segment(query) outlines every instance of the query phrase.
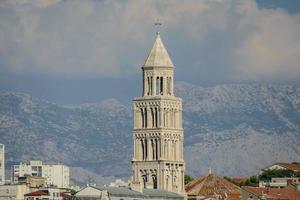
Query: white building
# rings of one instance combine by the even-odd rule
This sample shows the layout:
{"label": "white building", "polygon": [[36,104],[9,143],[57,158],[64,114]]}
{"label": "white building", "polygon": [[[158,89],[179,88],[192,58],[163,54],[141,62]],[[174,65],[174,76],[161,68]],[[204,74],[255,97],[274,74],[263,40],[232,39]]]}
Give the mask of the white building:
{"label": "white building", "polygon": [[300,185],[300,178],[298,177],[275,177],[271,178],[271,181],[259,181],[259,187],[263,188],[267,187],[278,188],[285,188],[289,186],[287,185]]}
{"label": "white building", "polygon": [[5,181],[5,146],[2,144],[0,144],[0,185],[4,185]]}
{"label": "white building", "polygon": [[69,186],[69,177],[70,179],[69,167],[68,167],[64,165],[46,165],[41,162],[43,161],[39,161],[33,160],[29,164],[23,163],[18,164],[20,165],[14,165],[12,169],[12,180],[15,184],[16,183],[18,182],[18,178],[21,177],[28,175],[31,176],[35,176],[44,177],[46,180],[46,184],[48,185],[52,185],[56,186],[60,188],[68,188]]}
{"label": "white building", "polygon": [[29,187],[28,186],[23,184],[24,185],[17,184],[19,185],[1,185],[0,188],[0,200],[24,200],[24,195],[30,191]]}

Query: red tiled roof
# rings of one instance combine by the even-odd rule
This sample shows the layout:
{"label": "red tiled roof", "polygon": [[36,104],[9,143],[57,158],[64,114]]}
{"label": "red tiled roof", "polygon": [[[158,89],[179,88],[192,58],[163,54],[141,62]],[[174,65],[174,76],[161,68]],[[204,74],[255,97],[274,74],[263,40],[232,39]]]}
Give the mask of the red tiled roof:
{"label": "red tiled roof", "polygon": [[258,197],[263,194],[265,195],[266,199],[287,200],[299,200],[300,198],[300,191],[296,190],[296,189],[278,188],[262,188],[246,186],[242,186],[242,189],[250,193],[251,193],[257,197]]}
{"label": "red tiled roof", "polygon": [[64,198],[71,196],[69,194],[64,192],[60,192],[60,196]]}
{"label": "red tiled roof", "polygon": [[217,195],[224,197],[227,195],[229,200],[235,200],[240,199],[241,191],[239,187],[221,177],[217,176],[213,174],[209,174],[200,177],[187,184],[185,188],[188,195],[189,196],[203,196],[208,198]]}
{"label": "red tiled roof", "polygon": [[295,171],[300,171],[300,164],[296,163],[276,163],[276,164],[288,169]]}
{"label": "red tiled roof", "polygon": [[25,196],[44,196],[48,195],[48,191],[46,190],[37,190],[39,191],[35,191],[24,195]]}

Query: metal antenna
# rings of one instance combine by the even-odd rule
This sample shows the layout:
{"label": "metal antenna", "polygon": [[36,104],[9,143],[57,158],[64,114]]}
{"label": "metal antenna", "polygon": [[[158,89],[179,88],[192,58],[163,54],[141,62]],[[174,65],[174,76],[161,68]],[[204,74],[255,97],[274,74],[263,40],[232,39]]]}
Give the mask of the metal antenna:
{"label": "metal antenna", "polygon": [[156,34],[159,35],[160,31],[159,33],[160,28],[162,25],[161,21],[160,21],[158,18],[154,24],[157,30]]}

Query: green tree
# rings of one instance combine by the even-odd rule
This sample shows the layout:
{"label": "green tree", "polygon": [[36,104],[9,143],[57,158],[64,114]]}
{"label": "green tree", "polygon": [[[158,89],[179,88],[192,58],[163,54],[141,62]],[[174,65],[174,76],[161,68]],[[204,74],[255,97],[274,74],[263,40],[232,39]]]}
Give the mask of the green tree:
{"label": "green tree", "polygon": [[223,178],[228,181],[238,186],[239,186],[239,183],[238,183],[229,177],[225,176]]}
{"label": "green tree", "polygon": [[266,169],[268,170],[263,170],[263,172],[259,177],[259,179],[265,181],[269,181],[274,177],[291,177],[296,176],[296,174],[293,170],[285,169]]}
{"label": "green tree", "polygon": [[241,181],[240,186],[250,186],[257,187],[259,184],[259,180],[257,176],[252,176],[244,182],[242,182]]}
{"label": "green tree", "polygon": [[185,185],[194,180],[194,178],[188,175],[185,175],[184,179]]}

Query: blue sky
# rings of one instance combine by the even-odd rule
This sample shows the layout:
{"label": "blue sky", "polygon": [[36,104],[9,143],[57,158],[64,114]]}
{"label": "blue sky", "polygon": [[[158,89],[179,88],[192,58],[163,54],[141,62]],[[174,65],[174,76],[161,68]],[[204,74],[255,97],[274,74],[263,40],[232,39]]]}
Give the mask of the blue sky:
{"label": "blue sky", "polygon": [[176,67],[176,80],[202,85],[243,82],[276,82],[299,81],[300,73],[300,1],[294,0],[220,1],[221,0],[151,1],[42,0],[2,0],[0,4],[0,90],[25,92],[45,100],[63,103],[74,103],[93,102],[111,98],[115,98],[126,102],[141,93],[141,67],[151,48],[155,38],[155,29],[153,25],[157,18],[161,19],[163,25],[161,29],[162,38]]}

